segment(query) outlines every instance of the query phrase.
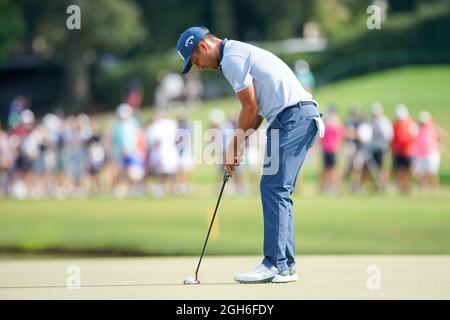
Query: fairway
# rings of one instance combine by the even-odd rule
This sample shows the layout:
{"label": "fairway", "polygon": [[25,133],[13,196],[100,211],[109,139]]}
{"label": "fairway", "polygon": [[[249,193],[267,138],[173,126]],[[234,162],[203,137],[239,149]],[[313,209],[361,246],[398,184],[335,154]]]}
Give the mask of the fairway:
{"label": "fairway", "polygon": [[[49,300],[53,306],[60,300],[147,300],[143,314],[157,319],[162,310],[173,316],[243,315],[282,318],[281,313],[302,318],[308,313],[298,300],[393,300],[450,300],[450,41],[450,0],[314,1],[279,0],[265,3],[254,1],[155,1],[127,0],[22,1],[0,0],[0,300]],[[129,319],[136,307],[122,308],[114,301],[114,307],[99,307],[103,316],[108,309]],[[39,301],[30,301],[32,309],[11,304],[13,313],[30,310],[37,315]],[[314,307],[314,314],[340,311],[333,301],[334,308]],[[65,310],[90,315],[77,306]],[[417,308],[402,308],[402,314],[409,310],[417,314]],[[371,315],[382,309],[365,308]],[[44,306],[46,314],[60,314]],[[344,306],[348,314],[360,314]]]}
{"label": "fairway", "polygon": [[[182,255],[198,255],[207,230],[215,200],[213,190],[206,191],[202,194],[185,197],[117,199],[112,198],[24,201],[2,201],[0,219],[0,248],[5,252],[39,252],[83,254]],[[419,196],[412,197],[396,195],[390,196],[377,195],[356,197],[348,195],[336,197],[319,196],[310,194],[305,189],[294,196],[295,212],[296,246],[298,254],[450,254],[450,212],[448,208],[448,191],[434,196]],[[224,195],[219,210],[216,224],[206,250],[207,254],[222,255],[249,255],[262,254],[263,224],[261,205],[259,195],[241,196]]]}
{"label": "fairway", "polygon": [[[357,196],[351,194],[347,185],[337,196],[318,195],[317,187],[321,157],[316,145],[306,160],[293,198],[296,240],[300,279],[297,283],[278,285],[238,285],[231,280],[234,273],[249,270],[259,263],[263,247],[263,220],[257,180],[252,182],[249,194],[231,195],[227,186],[207,248],[201,271],[202,286],[185,286],[180,283],[188,276],[193,275],[218,194],[221,174],[214,165],[198,165],[192,173],[192,194],[185,196],[115,198],[106,194],[85,198],[24,200],[0,199],[0,299],[288,299],[450,299],[450,266],[449,153],[443,151],[440,191],[434,194],[421,193],[416,187],[409,196],[399,194],[392,188],[384,195],[367,190]],[[440,84],[448,82],[449,67],[409,67],[344,81],[317,90],[317,97],[322,106],[339,101],[339,110],[343,116],[353,102],[362,104],[366,112],[373,101],[381,101],[390,117],[397,102],[407,103],[415,117],[424,108],[436,115],[437,122],[449,131],[448,92],[441,90]],[[192,112],[191,120],[206,120],[208,112],[216,106],[229,111],[238,108],[234,100],[224,99],[206,103]],[[67,269],[71,264],[81,267],[81,290],[66,289]],[[369,290],[366,285],[369,266],[378,266],[381,273],[381,289]],[[425,82],[429,87],[424,91],[417,89]],[[108,116],[99,119],[103,126]],[[143,119],[151,113],[146,111]]]}
{"label": "fairway", "polygon": [[[206,257],[202,265],[200,276],[202,285],[183,285],[182,282],[188,275],[192,275],[197,259],[192,257],[180,258],[140,258],[76,259],[18,260],[0,261],[0,299],[169,299],[173,300],[190,299],[356,299],[450,299],[450,256],[307,256],[297,258],[298,264],[299,279],[296,283],[280,284],[238,284],[232,280],[233,274],[254,267],[259,261],[260,257]],[[67,268],[72,265],[78,266],[80,271],[80,289],[67,289],[68,276]],[[377,275],[373,274],[373,268],[377,269]],[[370,277],[376,275],[375,281]]]}

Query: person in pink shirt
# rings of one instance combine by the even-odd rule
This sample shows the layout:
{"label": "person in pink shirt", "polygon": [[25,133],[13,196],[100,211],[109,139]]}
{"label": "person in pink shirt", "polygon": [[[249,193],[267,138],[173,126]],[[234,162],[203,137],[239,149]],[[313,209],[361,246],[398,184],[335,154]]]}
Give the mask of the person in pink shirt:
{"label": "person in pink shirt", "polygon": [[340,120],[336,111],[332,108],[330,108],[327,113],[324,121],[325,127],[325,132],[324,137],[320,140],[323,158],[323,168],[321,176],[321,192],[337,192],[340,184],[340,175],[336,168],[336,154],[342,143],[344,135],[344,128]]}
{"label": "person in pink shirt", "polygon": [[439,144],[442,134],[440,134],[441,129],[437,128],[432,119],[431,115],[427,111],[422,111],[419,116],[419,130],[414,149],[414,170],[418,178],[421,190],[425,190],[428,186],[432,190],[436,190],[438,187],[438,176],[440,161],[440,149]]}

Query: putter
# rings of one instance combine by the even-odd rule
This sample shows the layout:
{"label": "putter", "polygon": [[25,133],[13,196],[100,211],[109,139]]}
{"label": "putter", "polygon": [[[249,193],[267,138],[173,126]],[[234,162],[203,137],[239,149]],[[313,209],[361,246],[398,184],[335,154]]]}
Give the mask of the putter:
{"label": "putter", "polygon": [[190,276],[184,280],[184,284],[200,284],[200,282],[198,278],[198,274],[201,263],[205,250],[208,240],[214,221],[217,211],[223,192],[225,185],[229,178],[229,176],[227,172],[225,172],[223,178],[223,182],[218,199],[217,203],[216,204],[214,212],[209,228],[203,247],[197,267],[195,273],[195,279],[191,276]]}

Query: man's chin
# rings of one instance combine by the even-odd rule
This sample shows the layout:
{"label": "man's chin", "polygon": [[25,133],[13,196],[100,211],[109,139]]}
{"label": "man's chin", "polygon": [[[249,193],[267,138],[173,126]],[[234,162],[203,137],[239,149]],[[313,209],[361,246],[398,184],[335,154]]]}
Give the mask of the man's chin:
{"label": "man's chin", "polygon": [[202,71],[216,71],[220,68],[217,66],[213,66],[215,67],[206,67],[199,69]]}

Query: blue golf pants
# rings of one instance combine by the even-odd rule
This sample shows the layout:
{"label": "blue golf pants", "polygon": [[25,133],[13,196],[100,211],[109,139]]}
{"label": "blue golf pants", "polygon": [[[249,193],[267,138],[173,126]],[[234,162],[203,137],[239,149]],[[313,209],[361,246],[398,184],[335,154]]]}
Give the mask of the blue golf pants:
{"label": "blue golf pants", "polygon": [[272,122],[266,131],[267,139],[264,165],[260,185],[264,219],[264,259],[262,263],[268,267],[276,266],[282,272],[295,264],[295,252],[293,202],[290,196],[294,190],[299,171],[304,161],[308,151],[316,141],[318,130],[314,118],[320,116],[316,105],[311,102],[303,102],[303,104],[289,107],[280,112]]}

